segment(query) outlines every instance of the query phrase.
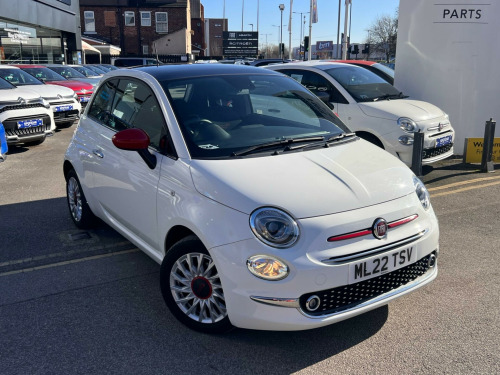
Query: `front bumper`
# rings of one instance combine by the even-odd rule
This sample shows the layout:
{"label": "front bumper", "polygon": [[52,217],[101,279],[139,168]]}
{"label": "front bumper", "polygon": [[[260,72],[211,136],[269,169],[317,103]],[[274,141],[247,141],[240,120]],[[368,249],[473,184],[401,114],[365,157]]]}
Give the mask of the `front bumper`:
{"label": "front bumper", "polygon": [[[73,122],[79,119],[80,114],[82,110],[82,105],[75,100],[65,100],[67,101],[55,102],[50,102],[51,108],[53,113],[55,124],[61,124]],[[71,106],[71,109],[59,110],[67,106]]]}
{"label": "front bumper", "polygon": [[[6,138],[8,144],[13,145],[30,142],[36,142],[54,134],[55,126],[52,111],[48,110],[45,108],[37,107],[39,108],[29,108],[10,110],[0,114],[0,122],[4,125]],[[18,121],[27,120],[31,119],[42,119],[43,124],[40,126],[29,128],[19,129],[18,125]]]}
{"label": "front bumper", "polygon": [[[407,282],[388,290],[383,290],[366,299],[357,302],[337,311],[311,314],[304,310],[304,299],[309,295],[349,285],[349,272],[351,261],[340,264],[327,264],[324,260],[333,257],[344,256],[382,245],[389,245],[410,237],[416,233],[425,233],[411,244],[417,251],[417,261],[438,250],[439,225],[431,208],[427,213],[421,207],[417,198],[413,194],[394,201],[352,211],[321,217],[298,220],[301,231],[301,237],[296,245],[289,249],[276,249],[268,247],[256,239],[247,240],[210,249],[220,275],[225,297],[228,314],[233,325],[244,328],[267,330],[301,330],[315,328],[331,324],[360,314],[383,305],[432,281],[437,275],[437,265]],[[419,218],[408,225],[390,230],[386,239],[378,240],[371,235],[364,238],[351,239],[333,244],[326,241],[329,236],[345,233],[371,225],[374,219],[383,215],[388,221],[413,214],[417,206]],[[278,281],[267,281],[253,276],[246,267],[246,260],[251,256],[259,254],[269,255],[278,258],[289,266],[290,272],[285,279]],[[375,282],[377,278],[369,279]]]}

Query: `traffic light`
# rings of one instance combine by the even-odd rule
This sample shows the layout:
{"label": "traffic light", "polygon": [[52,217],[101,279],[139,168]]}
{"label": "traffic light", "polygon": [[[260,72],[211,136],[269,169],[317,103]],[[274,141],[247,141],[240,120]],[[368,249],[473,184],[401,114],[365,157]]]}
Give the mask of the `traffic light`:
{"label": "traffic light", "polygon": [[283,55],[284,53],[284,43],[280,43],[280,50]]}
{"label": "traffic light", "polygon": [[350,44],[348,47],[348,54],[350,55],[352,52],[352,47]]}
{"label": "traffic light", "polygon": [[359,49],[358,45],[354,45],[354,49],[353,49],[352,53],[356,55],[359,54]]}
{"label": "traffic light", "polygon": [[363,54],[367,54],[367,56],[370,52],[370,46],[367,42],[367,44],[365,44],[365,48],[360,52]]}
{"label": "traffic light", "polygon": [[304,39],[304,51],[307,52],[308,52],[309,48],[309,36],[305,36]]}

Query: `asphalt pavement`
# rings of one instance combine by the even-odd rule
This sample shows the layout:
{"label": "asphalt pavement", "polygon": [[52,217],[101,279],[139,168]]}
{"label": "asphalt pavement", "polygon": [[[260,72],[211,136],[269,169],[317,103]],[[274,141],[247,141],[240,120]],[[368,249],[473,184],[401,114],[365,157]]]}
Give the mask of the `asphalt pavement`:
{"label": "asphalt pavement", "polygon": [[439,275],[433,283],[386,306],[337,324],[315,330],[295,332],[271,332],[236,329],[225,335],[205,335],[190,330],[178,322],[165,307],[159,288],[159,266],[125,239],[104,224],[91,231],[79,231],[72,223],[66,205],[62,162],[64,152],[75,126],[63,129],[40,146],[11,149],[6,162],[0,164],[0,374],[292,374],[500,374],[500,273],[497,268],[500,263],[500,173],[497,165],[495,173],[479,174],[479,166],[463,164],[460,159],[451,159],[423,168],[423,179],[431,194],[431,201],[440,223]]}

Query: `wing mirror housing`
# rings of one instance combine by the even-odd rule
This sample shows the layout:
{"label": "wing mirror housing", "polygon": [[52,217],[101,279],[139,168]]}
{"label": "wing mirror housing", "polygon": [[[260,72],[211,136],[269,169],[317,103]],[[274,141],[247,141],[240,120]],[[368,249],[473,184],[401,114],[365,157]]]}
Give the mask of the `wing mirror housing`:
{"label": "wing mirror housing", "polygon": [[317,91],[319,92],[315,92],[315,95],[322,101],[331,109],[333,110],[334,108],[333,104],[331,104],[330,99],[330,94],[326,92],[322,91]]}
{"label": "wing mirror housing", "polygon": [[126,129],[116,133],[112,138],[113,145],[120,149],[130,151],[134,151],[138,152],[142,159],[143,159],[150,169],[155,169],[157,162],[156,156],[150,153],[148,149],[150,143],[150,139],[148,135],[144,130],[135,128],[130,129]]}

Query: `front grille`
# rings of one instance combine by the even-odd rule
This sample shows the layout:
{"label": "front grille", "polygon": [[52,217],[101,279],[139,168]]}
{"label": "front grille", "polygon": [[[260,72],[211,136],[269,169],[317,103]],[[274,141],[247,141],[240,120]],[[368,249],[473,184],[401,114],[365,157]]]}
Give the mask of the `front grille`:
{"label": "front grille", "polygon": [[[9,136],[20,136],[18,137],[26,136],[30,136],[36,134],[42,134],[46,131],[50,131],[51,127],[51,120],[49,116],[44,114],[45,115],[37,115],[7,119],[2,122],[4,126],[6,135]],[[44,125],[32,128],[18,129],[17,122],[23,120],[29,120],[32,119],[42,119]]]}
{"label": "front grille", "polygon": [[[351,308],[396,289],[412,281],[426,273],[429,269],[428,263],[430,255],[427,256],[412,264],[384,275],[357,283],[326,290],[305,294],[300,297],[300,306],[304,312],[312,316],[320,316],[340,312]],[[310,312],[306,307],[306,300],[313,295],[317,295],[321,301],[320,307],[316,311]]]}
{"label": "front grille", "polygon": [[74,104],[74,101],[72,100],[66,100],[62,101],[51,101],[49,102],[51,106],[57,105]]}
{"label": "front grille", "polygon": [[79,113],[79,110],[67,110],[69,111],[55,112],[54,113],[54,119],[55,121],[68,120],[73,120],[77,118]]}
{"label": "front grille", "polygon": [[432,158],[448,152],[450,151],[453,146],[453,144],[452,143],[447,145],[435,148],[425,149],[423,150],[422,157],[424,159]]}
{"label": "front grille", "polygon": [[45,106],[41,103],[35,103],[33,104],[24,104],[14,105],[10,105],[0,108],[0,113],[2,113],[6,111],[15,110],[20,110],[24,109],[41,107],[45,108]]}

